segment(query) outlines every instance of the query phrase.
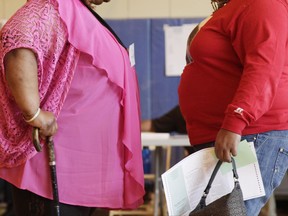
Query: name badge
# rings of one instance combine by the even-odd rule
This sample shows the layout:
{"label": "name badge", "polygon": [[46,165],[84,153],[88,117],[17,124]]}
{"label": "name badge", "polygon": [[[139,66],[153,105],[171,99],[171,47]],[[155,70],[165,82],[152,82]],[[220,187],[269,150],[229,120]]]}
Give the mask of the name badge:
{"label": "name badge", "polygon": [[135,46],[133,42],[129,47],[129,56],[131,67],[135,66]]}

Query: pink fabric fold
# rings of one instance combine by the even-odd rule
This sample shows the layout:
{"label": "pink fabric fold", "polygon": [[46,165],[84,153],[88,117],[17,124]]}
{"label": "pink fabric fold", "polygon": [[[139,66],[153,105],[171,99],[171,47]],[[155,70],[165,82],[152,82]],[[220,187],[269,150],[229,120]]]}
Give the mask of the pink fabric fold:
{"label": "pink fabric fold", "polygon": [[[134,68],[130,66],[130,62],[126,50],[121,46],[110,32],[102,26],[88,10],[79,0],[65,1],[58,0],[60,15],[67,27],[68,33],[68,39],[71,44],[79,50],[90,55],[93,59],[92,61],[94,66],[101,68],[106,72],[109,79],[123,90],[122,101],[124,113],[123,137],[122,141],[125,148],[125,152],[124,171],[125,175],[124,186],[124,208],[134,208],[142,202],[142,197],[144,194],[143,187],[144,181],[143,179],[141,146],[140,125],[140,120],[139,97],[137,78]],[[103,35],[107,34],[107,32],[116,43],[110,43]],[[124,64],[123,64],[115,59],[124,58],[125,60]],[[121,56],[117,55],[116,49],[121,49]],[[78,31],[80,27],[82,31]]]}

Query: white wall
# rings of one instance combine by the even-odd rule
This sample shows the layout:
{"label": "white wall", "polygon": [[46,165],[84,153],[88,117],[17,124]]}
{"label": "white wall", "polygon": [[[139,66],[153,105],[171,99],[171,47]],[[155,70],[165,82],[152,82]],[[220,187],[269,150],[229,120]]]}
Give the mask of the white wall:
{"label": "white wall", "polygon": [[[96,9],[104,18],[115,19],[140,18],[183,18],[204,17],[209,15],[212,11],[211,5],[209,0],[111,0],[111,2],[100,6]],[[25,0],[0,0],[0,19],[7,19],[19,8],[27,1]]]}

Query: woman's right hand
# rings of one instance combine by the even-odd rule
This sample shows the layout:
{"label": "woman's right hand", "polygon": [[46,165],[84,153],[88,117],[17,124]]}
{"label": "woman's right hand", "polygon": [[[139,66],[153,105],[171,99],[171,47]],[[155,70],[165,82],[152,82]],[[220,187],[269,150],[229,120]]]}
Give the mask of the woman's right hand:
{"label": "woman's right hand", "polygon": [[34,127],[39,129],[39,134],[42,139],[46,139],[47,137],[51,137],[55,134],[56,134],[58,127],[56,119],[53,113],[51,112],[40,110],[40,112],[38,116],[33,121],[26,123]]}

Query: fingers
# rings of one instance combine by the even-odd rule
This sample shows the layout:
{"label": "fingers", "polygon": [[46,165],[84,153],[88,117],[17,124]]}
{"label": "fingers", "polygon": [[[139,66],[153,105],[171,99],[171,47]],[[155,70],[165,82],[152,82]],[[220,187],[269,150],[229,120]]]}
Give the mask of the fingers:
{"label": "fingers", "polygon": [[231,156],[237,156],[237,149],[238,145],[240,142],[241,136],[238,134],[222,129],[221,129],[217,135],[215,143],[215,153],[218,159],[224,162],[231,162]]}
{"label": "fingers", "polygon": [[233,144],[227,146],[233,146],[232,148],[224,148],[220,146],[222,145],[215,145],[215,151],[216,157],[220,160],[224,162],[231,162],[231,158],[233,155],[233,157],[237,156],[237,149],[235,148]]}
{"label": "fingers", "polygon": [[237,142],[234,146],[233,144],[233,149],[232,147],[230,151],[232,156],[237,156],[237,149],[236,148],[238,144]]}
{"label": "fingers", "polygon": [[39,129],[39,134],[42,139],[46,139],[46,137],[51,137],[55,134],[56,134],[58,127],[56,119],[53,113],[41,110],[40,114],[39,115],[36,119],[31,122],[29,122],[30,125]]}
{"label": "fingers", "polygon": [[55,134],[56,134],[58,127],[57,123],[55,122],[57,121],[53,121],[53,122],[42,125],[42,126],[39,131],[39,134],[41,138],[45,139],[47,137],[51,137]]}
{"label": "fingers", "polygon": [[[215,146],[215,151],[216,157],[220,160],[224,162],[231,162],[231,154],[232,156],[230,149],[224,149],[226,150],[218,149],[216,148],[216,144]],[[233,155],[234,156],[238,155],[237,154],[237,153]]]}
{"label": "fingers", "polygon": [[39,133],[41,138],[45,139],[47,137],[51,137],[55,134],[56,134],[58,127],[56,120],[53,114],[54,113],[47,112],[43,112],[43,117],[41,125],[39,128]]}

